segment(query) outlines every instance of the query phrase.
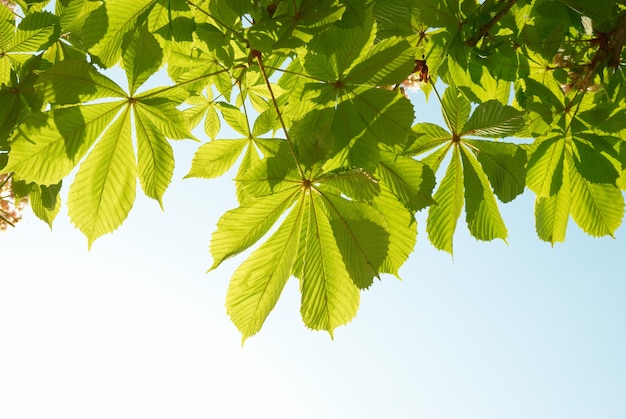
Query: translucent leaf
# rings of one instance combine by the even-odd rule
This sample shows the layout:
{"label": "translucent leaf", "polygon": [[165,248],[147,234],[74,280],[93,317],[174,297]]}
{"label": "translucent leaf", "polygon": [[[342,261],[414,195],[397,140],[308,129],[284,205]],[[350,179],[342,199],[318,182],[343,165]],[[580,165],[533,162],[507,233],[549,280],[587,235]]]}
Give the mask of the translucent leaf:
{"label": "translucent leaf", "polygon": [[83,103],[98,99],[112,97],[125,98],[126,94],[123,89],[110,79],[96,70],[93,66],[86,62],[75,60],[62,60],[53,65],[51,68],[41,74],[38,81],[37,87],[42,92],[44,100],[61,105]]}
{"label": "translucent leaf", "polygon": [[245,190],[247,194],[253,197],[260,197],[272,194],[276,192],[302,186],[303,181],[292,157],[283,141],[284,147],[274,156],[262,159],[251,167],[244,173],[240,173],[236,180],[238,185]]}
{"label": "translucent leaf", "polygon": [[[244,179],[248,173],[252,172],[253,168],[262,167],[260,154],[254,146],[247,146],[245,150],[237,171],[236,179]],[[266,193],[260,193],[259,195],[255,195],[249,192],[255,189],[252,187],[246,188],[241,185],[246,185],[244,182],[236,181],[236,193],[237,199],[240,205],[245,205],[256,198],[268,194]],[[252,181],[247,185],[262,185],[267,187],[268,183],[256,180],[258,181]],[[260,172],[256,170],[255,174],[260,174]],[[280,190],[277,187],[276,190]]]}
{"label": "translucent leaf", "polygon": [[503,106],[498,100],[490,100],[490,101],[480,104],[473,113],[463,128],[464,132],[462,135],[468,135],[495,138],[501,138],[515,134],[523,128],[524,124],[524,113],[509,106]]}
{"label": "translucent leaf", "polygon": [[135,0],[131,2],[124,0],[107,0],[104,4],[104,10],[106,13],[104,20],[101,14],[96,17],[97,10],[91,14],[95,17],[86,21],[85,27],[98,33],[103,28],[93,27],[89,26],[98,24],[95,23],[106,22],[106,29],[102,36],[97,38],[95,44],[89,50],[90,54],[97,56],[105,67],[110,67],[117,63],[120,59],[122,54],[122,43],[126,34],[142,24],[146,14],[158,0]]}
{"label": "translucent leaf", "polygon": [[315,195],[307,194],[303,200],[303,222],[295,268],[295,273],[301,282],[301,315],[306,326],[315,330],[326,330],[332,335],[335,328],[348,322],[355,316],[358,309],[360,299],[359,290],[351,279],[343,260],[323,205]]}
{"label": "translucent leaf", "polygon": [[154,36],[145,27],[141,27],[133,33],[127,46],[124,48],[122,56],[123,60],[123,65],[126,71],[130,93],[131,97],[141,85],[152,75],[158,70],[163,59],[163,53],[159,44]]}
{"label": "translucent leaf", "polygon": [[333,121],[333,111],[330,109],[310,112],[303,118],[294,122],[289,131],[289,135],[294,143],[299,158],[299,162],[309,169],[316,165],[321,166],[329,156],[333,149],[334,143],[334,139],[331,130],[331,125]]}
{"label": "translucent leaf", "polygon": [[394,154],[389,152],[381,152],[381,161],[376,173],[387,186],[390,190],[406,208],[414,212],[436,203],[432,197],[432,192],[435,185],[435,177],[433,171],[423,163],[408,157]]}
{"label": "translucent leaf", "polygon": [[285,285],[291,274],[291,270],[297,253],[302,219],[301,212],[303,208],[299,204],[290,213],[274,234],[256,250],[238,267],[230,281],[226,297],[226,306],[228,315],[241,333],[244,340],[260,331],[265,320],[275,305]]}
{"label": "translucent leaf", "polygon": [[373,171],[378,163],[379,159],[378,140],[374,133],[368,128],[368,123],[364,122],[359,115],[356,107],[354,103],[350,101],[344,101],[338,105],[336,109],[332,110],[334,114],[332,129],[334,140],[334,156],[326,169],[345,166],[359,167]]}
{"label": "translucent leaf", "polygon": [[102,132],[118,113],[123,105],[119,103],[102,103],[54,110],[38,115],[17,128],[12,140],[12,146],[9,161],[6,170],[16,172],[21,179],[43,185],[50,185],[58,183],[76,166]]}
{"label": "translucent leaf", "polygon": [[73,32],[80,30],[89,14],[100,6],[100,2],[92,0],[73,0],[68,2],[60,1],[56,1],[56,14],[60,16],[60,23],[64,33]]}
{"label": "translucent leaf", "polygon": [[[615,184],[619,176],[618,169],[606,156],[602,154],[602,146],[603,138],[598,136],[593,136],[588,143],[580,138],[574,138],[572,143],[575,147],[576,156],[574,161],[578,172],[587,180],[593,183]],[[605,143],[605,149],[610,149],[609,145]]]}
{"label": "translucent leaf", "polygon": [[137,154],[138,173],[140,182],[142,189],[146,195],[158,201],[162,207],[162,198],[164,193],[171,181],[173,175],[174,165],[174,156],[172,148],[160,131],[151,122],[136,115],[135,124],[135,130],[137,138]]}
{"label": "translucent leaf", "polygon": [[262,112],[256,119],[253,126],[252,135],[254,137],[258,137],[268,132],[277,130],[280,126],[279,120],[275,110],[271,108]]}
{"label": "translucent leaf", "polygon": [[402,82],[408,75],[412,73],[415,66],[414,52],[410,44],[404,38],[386,38],[380,42],[375,44],[373,48],[369,49],[368,54],[345,75],[343,82],[347,84],[366,84],[375,86],[396,84]]}
{"label": "translucent leaf", "polygon": [[326,209],[338,248],[341,253],[347,270],[356,286],[362,289],[367,288],[372,284],[374,277],[379,277],[381,265],[386,258],[389,242],[388,228],[385,219],[377,209],[369,205],[353,201],[349,201],[331,194],[324,194]]}
{"label": "translucent leaf", "polygon": [[370,21],[362,27],[358,26],[351,28],[340,28],[333,26],[326,31],[314,37],[312,41],[308,44],[307,52],[303,61],[303,66],[307,73],[314,77],[327,81],[335,81],[345,74],[349,67],[354,64],[361,53],[367,45],[373,45],[375,32]]}
{"label": "translucent leaf", "polygon": [[412,126],[414,119],[414,111],[412,103],[405,98],[402,94],[396,91],[390,91],[376,88],[372,88],[362,91],[357,91],[354,101],[356,105],[356,109],[359,116],[379,142],[391,145],[399,144],[403,144],[409,135],[413,135]]}
{"label": "translucent leaf", "polygon": [[247,138],[251,132],[246,115],[240,110],[234,106],[224,103],[219,103],[219,108],[224,118],[228,125],[240,134]]}
{"label": "translucent leaf", "polygon": [[417,135],[414,140],[410,143],[406,149],[406,154],[413,155],[417,155],[431,150],[451,140],[453,136],[450,132],[436,124],[430,123],[419,123],[412,128]]}
{"label": "translucent leaf", "polygon": [[455,146],[450,164],[433,197],[437,203],[437,205],[430,206],[427,219],[427,231],[429,239],[435,248],[443,250],[453,253],[453,237],[455,229],[463,207],[464,188],[463,177],[463,168],[461,164],[461,158],[459,154],[458,146]]}
{"label": "translucent leaf", "polygon": [[372,199],[379,193],[380,189],[378,183],[371,174],[363,169],[357,168],[342,168],[324,174],[324,175],[315,179],[315,181],[320,183],[320,187],[330,187],[338,192],[347,196],[352,199],[359,201],[368,201]]}
{"label": "translucent leaf", "polygon": [[19,24],[11,45],[7,50],[9,52],[36,52],[41,50],[53,42],[54,42],[60,31],[58,17],[48,12],[38,12],[27,15]]}
{"label": "translucent leaf", "polygon": [[593,236],[603,236],[607,235],[612,236],[620,225],[624,214],[624,198],[622,192],[615,185],[593,183],[584,178],[576,169],[573,159],[569,155],[566,159],[570,176],[571,188],[571,213],[574,220],[584,231]]}
{"label": "translucent leaf", "polygon": [[559,191],[563,181],[563,170],[564,140],[561,135],[558,134],[547,137],[536,139],[532,153],[529,158],[527,166],[526,185],[538,196],[550,196]]}
{"label": "translucent leaf", "polygon": [[60,210],[61,204],[61,200],[59,194],[61,187],[61,183],[49,186],[32,184],[32,185],[29,195],[29,203],[35,215],[40,219],[48,224],[52,229],[52,223]]}
{"label": "translucent leaf", "polygon": [[409,211],[386,186],[382,183],[380,194],[374,199],[373,204],[384,216],[388,227],[389,241],[387,256],[379,268],[381,272],[389,273],[399,277],[399,269],[404,264],[415,247],[417,232],[417,224],[414,218],[413,212]]}
{"label": "translucent leaf", "polygon": [[74,181],[70,187],[68,198],[68,215],[77,228],[86,236],[90,247],[97,238],[118,228],[126,218],[134,202],[136,191],[136,159],[132,144],[130,113],[127,107],[123,116],[117,119],[105,133],[89,155],[81,165]]}
{"label": "translucent leaf", "polygon": [[4,52],[8,50],[13,40],[15,29],[15,20],[13,14],[9,8],[4,6],[0,8],[0,51]]}
{"label": "translucent leaf", "polygon": [[535,222],[537,234],[540,239],[553,244],[557,242],[563,242],[565,239],[567,226],[569,218],[571,202],[569,180],[566,178],[560,190],[552,196],[544,197],[537,197],[535,204]]}
{"label": "translucent leaf", "polygon": [[191,168],[189,172],[185,177],[213,178],[221,176],[229,170],[234,164],[248,142],[248,139],[239,139],[235,140],[216,140],[206,143],[199,148],[194,155]]}
{"label": "translucent leaf", "polygon": [[293,188],[290,190],[282,191],[253,200],[242,206],[227,212],[221,217],[212,236],[210,248],[214,261],[211,269],[215,269],[226,259],[238,254],[254,244],[271,228],[278,219],[293,203],[298,190]]}
{"label": "translucent leaf", "polygon": [[525,187],[525,176],[526,154],[523,148],[515,144],[500,142],[477,140],[469,140],[465,139],[463,142],[469,144],[477,149],[476,156],[488,178],[495,193],[502,202],[509,202],[524,191]]}
{"label": "translucent leaf", "polygon": [[159,97],[149,97],[147,98],[138,98],[134,104],[134,109],[138,116],[150,121],[166,138],[173,139],[196,139],[189,129],[183,115],[182,111],[176,108],[177,101]]}
{"label": "translucent leaf", "polygon": [[205,117],[204,128],[205,133],[212,139],[214,140],[217,136],[221,128],[221,123],[217,112],[214,106],[210,106],[207,110]]}
{"label": "translucent leaf", "polygon": [[505,240],[507,236],[507,230],[498,208],[497,203],[486,176],[473,154],[467,151],[462,146],[461,151],[461,155],[463,163],[463,176],[465,192],[465,207],[467,224],[472,236],[480,240],[488,241],[498,238]]}
{"label": "translucent leaf", "polygon": [[449,86],[444,92],[442,100],[442,112],[445,121],[452,133],[460,134],[465,131],[464,127],[469,117],[471,108],[470,103],[460,91],[453,86]]}

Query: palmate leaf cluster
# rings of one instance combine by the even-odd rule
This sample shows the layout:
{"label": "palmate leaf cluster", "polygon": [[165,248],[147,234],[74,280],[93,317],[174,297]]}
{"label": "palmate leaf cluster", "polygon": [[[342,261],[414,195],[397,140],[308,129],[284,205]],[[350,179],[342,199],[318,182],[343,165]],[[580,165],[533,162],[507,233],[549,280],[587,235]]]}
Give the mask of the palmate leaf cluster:
{"label": "palmate leaf cluster", "polygon": [[[360,293],[385,273],[397,276],[417,241],[417,211],[428,211],[425,230],[433,247],[451,252],[459,219],[464,215],[468,231],[479,240],[507,239],[507,229],[498,207],[529,189],[536,195],[535,214],[538,238],[553,243],[564,240],[569,219],[592,236],[613,235],[623,219],[626,181],[626,77],[625,73],[626,7],[622,2],[565,0],[463,0],[228,0],[22,0],[0,5],[0,170],[13,176],[16,197],[29,196],[35,214],[51,225],[61,206],[62,182],[72,173],[66,202],[70,219],[90,242],[120,227],[134,204],[137,188],[160,203],[172,178],[174,163],[172,140],[201,140],[187,176],[211,179],[235,171],[234,188],[240,206],[223,214],[209,242],[214,269],[231,257],[250,251],[232,277],[225,300],[228,313],[245,338],[257,333],[276,303],[287,280],[294,278],[300,282],[302,319],[309,328],[331,332],[356,316]],[[427,94],[430,106],[440,106],[445,127],[423,120],[410,99],[415,94]],[[120,67],[128,80],[125,87],[108,77],[102,69]],[[166,85],[149,89],[143,86],[158,73],[171,79]],[[422,93],[406,93],[416,86]]]}

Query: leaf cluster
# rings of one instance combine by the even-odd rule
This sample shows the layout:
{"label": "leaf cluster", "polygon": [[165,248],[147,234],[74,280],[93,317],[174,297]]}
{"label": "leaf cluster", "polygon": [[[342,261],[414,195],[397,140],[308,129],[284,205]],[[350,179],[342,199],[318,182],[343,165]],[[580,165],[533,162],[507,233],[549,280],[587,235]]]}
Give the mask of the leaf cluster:
{"label": "leaf cluster", "polygon": [[[29,196],[37,216],[51,225],[59,209],[63,181],[71,177],[66,203],[71,221],[86,235],[90,246],[97,238],[118,228],[130,213],[138,189],[160,203],[172,179],[174,160],[172,140],[202,140],[186,177],[213,178],[235,171],[234,187],[240,206],[223,214],[209,243],[215,270],[225,259],[251,252],[232,276],[226,298],[226,310],[245,339],[258,332],[276,303],[287,280],[295,278],[300,282],[302,319],[308,328],[331,332],[356,316],[361,292],[384,274],[397,275],[416,244],[418,211],[428,211],[425,228],[432,246],[451,253],[458,221],[464,213],[468,230],[477,240],[507,239],[507,229],[499,208],[529,189],[536,195],[535,215],[538,237],[553,244],[564,240],[569,219],[593,236],[613,235],[623,219],[626,181],[626,78],[625,73],[626,7],[618,2],[589,2],[574,0],[465,0],[457,2],[434,0],[56,0],[0,3],[0,170],[12,174],[18,196]],[[420,119],[411,99],[417,88],[440,105],[445,127]],[[126,77],[125,86],[107,75],[110,68],[119,68]],[[154,88],[146,87],[166,76],[170,83]]]}

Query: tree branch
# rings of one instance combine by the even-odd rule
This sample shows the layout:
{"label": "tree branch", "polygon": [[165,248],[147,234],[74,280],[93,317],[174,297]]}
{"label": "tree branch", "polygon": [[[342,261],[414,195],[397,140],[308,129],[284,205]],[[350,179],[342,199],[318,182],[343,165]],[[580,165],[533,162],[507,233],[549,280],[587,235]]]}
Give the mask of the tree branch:
{"label": "tree branch", "polygon": [[507,14],[512,7],[518,0],[509,0],[509,2],[505,5],[503,9],[498,12],[490,21],[480,27],[478,34],[470,38],[466,42],[466,44],[471,47],[475,47],[481,39],[485,37],[489,32],[496,24],[499,21]]}

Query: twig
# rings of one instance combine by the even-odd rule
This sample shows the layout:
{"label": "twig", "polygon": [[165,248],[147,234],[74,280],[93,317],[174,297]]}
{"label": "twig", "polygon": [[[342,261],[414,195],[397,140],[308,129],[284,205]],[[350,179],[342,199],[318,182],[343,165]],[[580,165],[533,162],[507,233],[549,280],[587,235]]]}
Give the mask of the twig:
{"label": "twig", "polygon": [[491,20],[480,27],[478,34],[470,38],[466,42],[466,44],[471,47],[475,47],[481,39],[485,37],[489,32],[496,24],[499,21],[507,14],[512,7],[518,0],[510,0],[504,7],[504,8],[497,13]]}

